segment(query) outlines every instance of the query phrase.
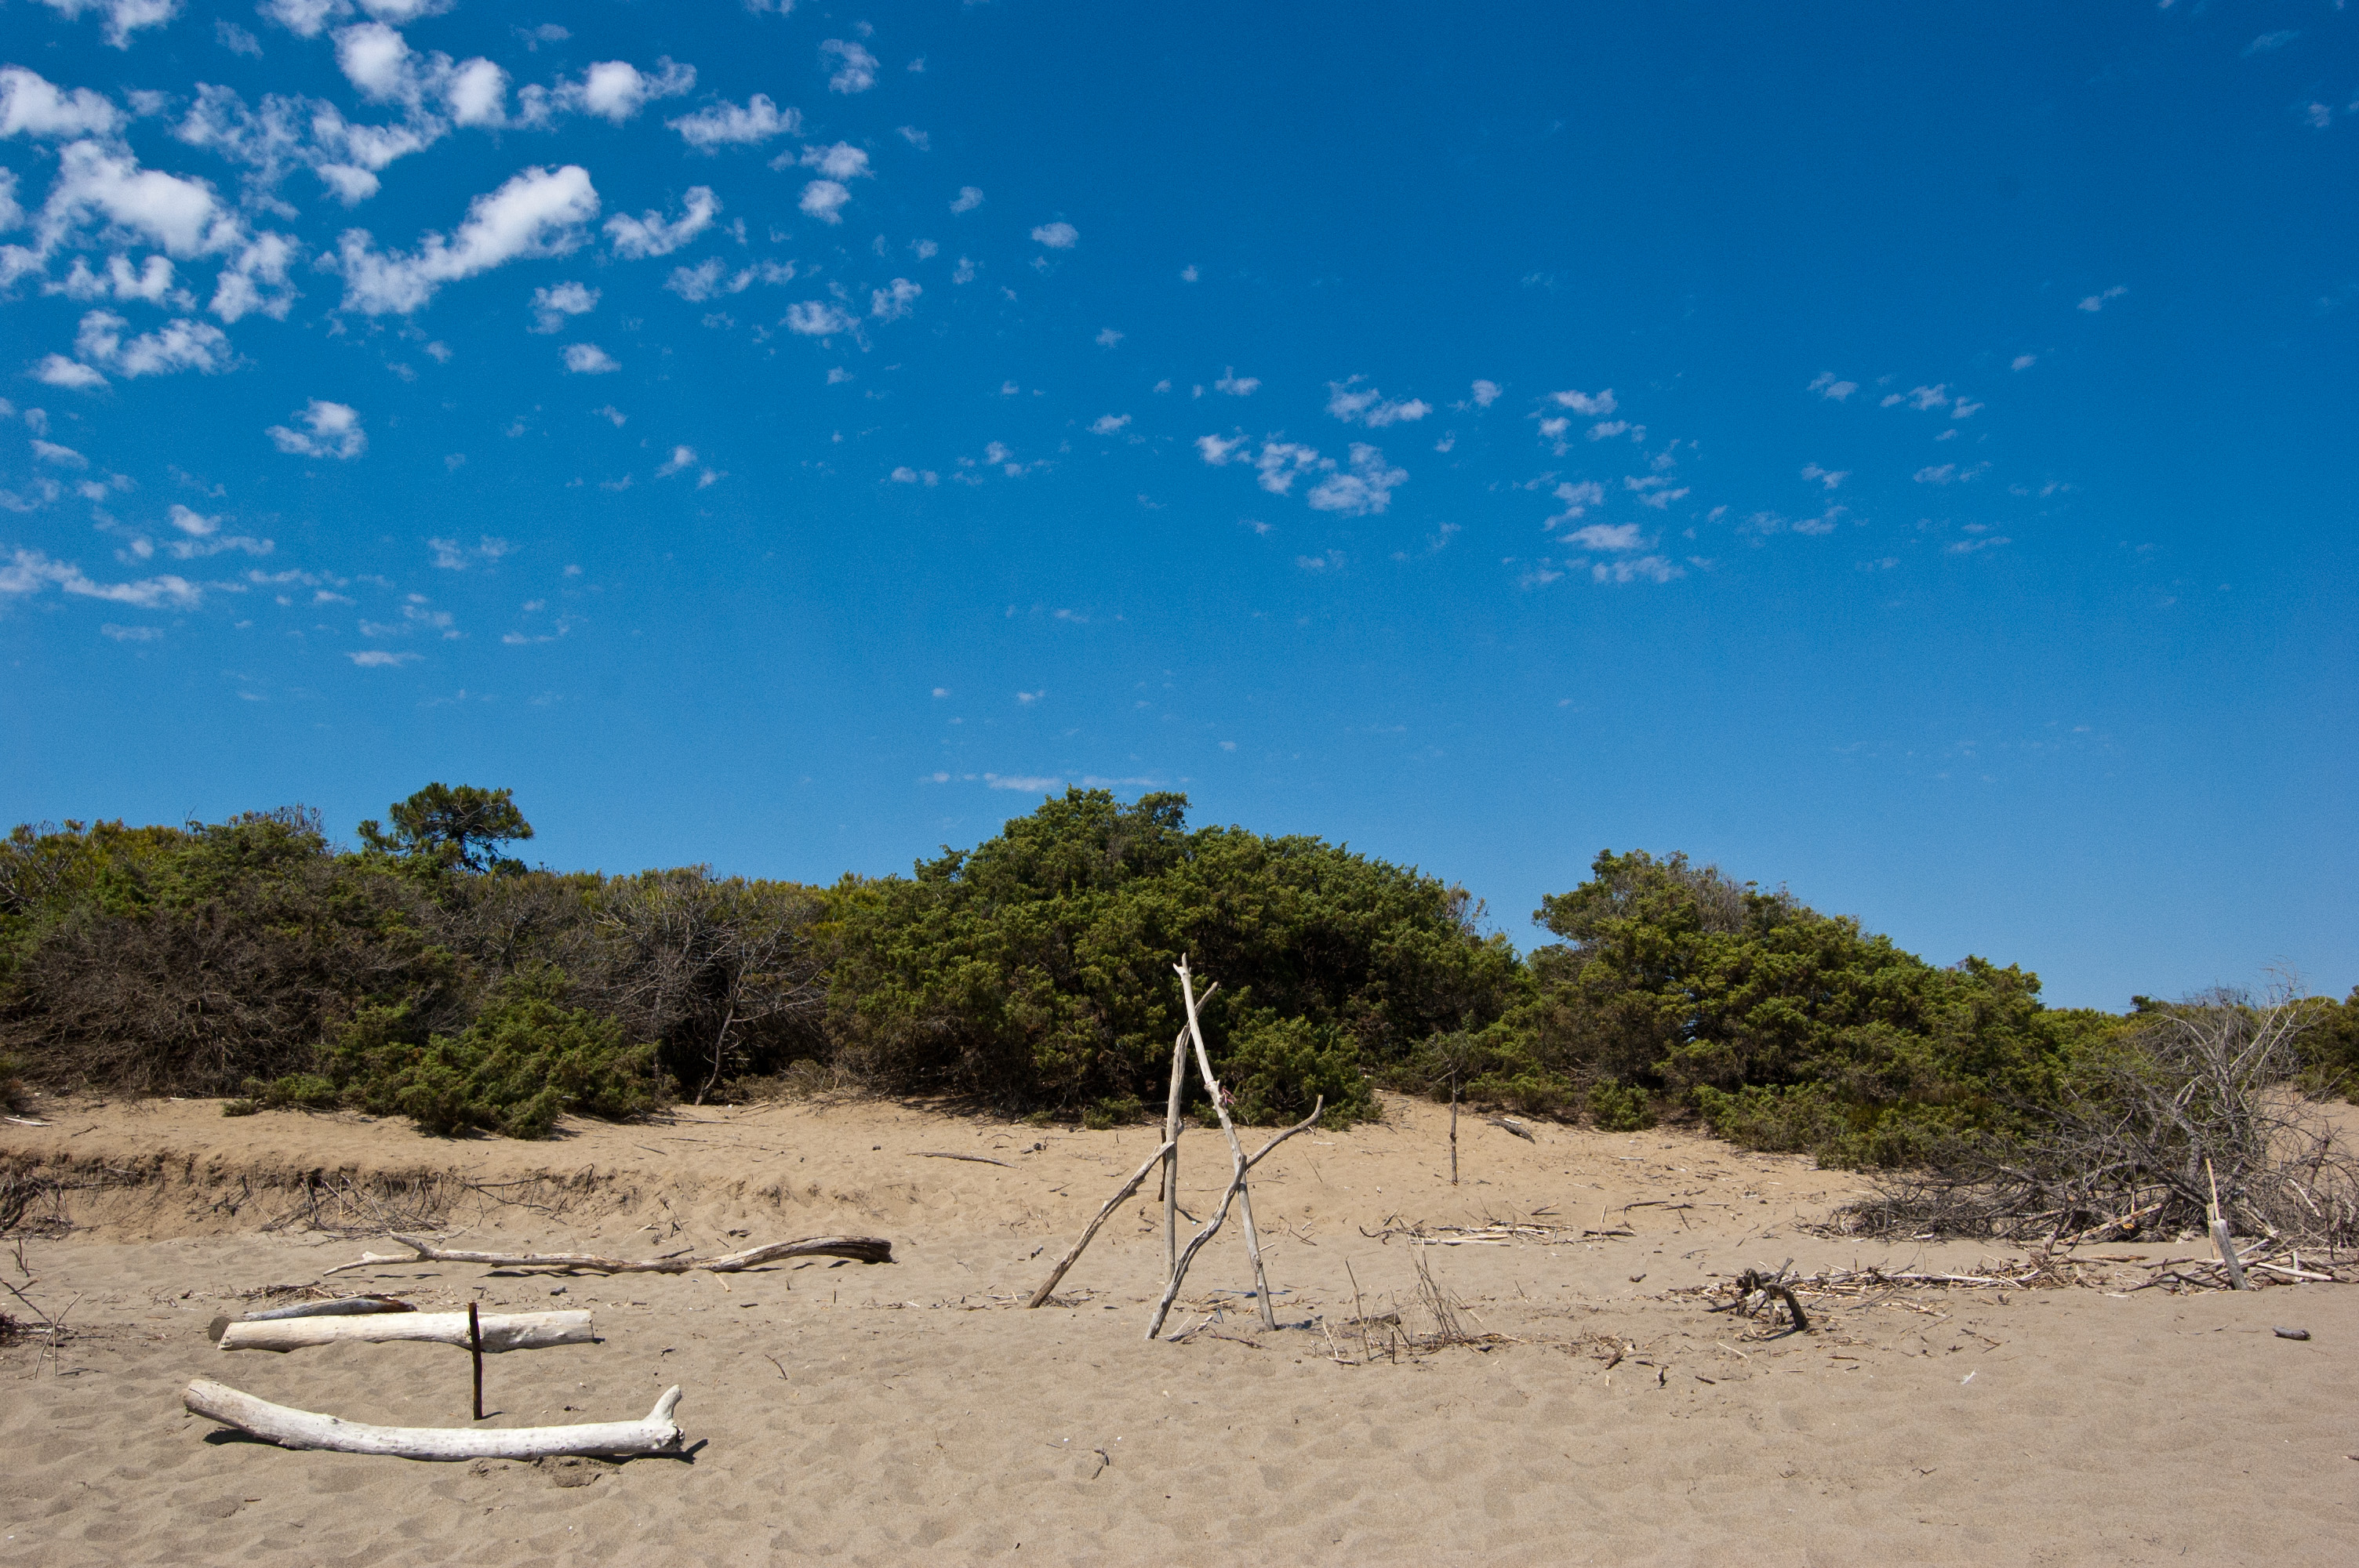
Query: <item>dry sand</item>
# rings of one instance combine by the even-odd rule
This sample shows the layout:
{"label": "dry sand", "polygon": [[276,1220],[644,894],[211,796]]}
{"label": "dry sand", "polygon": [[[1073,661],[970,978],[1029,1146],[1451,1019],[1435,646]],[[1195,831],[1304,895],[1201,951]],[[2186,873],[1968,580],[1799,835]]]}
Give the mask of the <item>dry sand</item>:
{"label": "dry sand", "polygon": [[[0,1353],[0,1563],[2347,1563],[2359,1558],[2359,1289],[2312,1284],[2233,1294],[1937,1289],[1831,1306],[1814,1333],[1775,1337],[1683,1291],[1754,1266],[1971,1268],[1993,1249],[1826,1240],[1801,1228],[1857,1188],[1849,1177],[1669,1130],[1620,1136],[1542,1126],[1530,1144],[1474,1119],[1462,1123],[1462,1184],[1448,1184],[1444,1110],[1390,1098],[1385,1124],[1296,1138],[1261,1167],[1255,1190],[1281,1323],[1260,1331],[1234,1227],[1202,1254],[1171,1327],[1204,1325],[1181,1345],[1142,1340],[1161,1249],[1144,1195],[1113,1218],[1048,1308],[1017,1304],[1106,1195],[1155,1146],[1150,1131],[1042,1129],[871,1102],[686,1111],[665,1126],[571,1125],[552,1143],[423,1140],[402,1123],[280,1112],[227,1120],[212,1103],[44,1107],[48,1128],[0,1125],[0,1160],[74,1187],[47,1201],[79,1228],[7,1247],[0,1274],[76,1331],[56,1356],[27,1344]],[[490,1358],[491,1425],[636,1418],[674,1381],[694,1457],[603,1465],[441,1465],[278,1449],[228,1434],[180,1410],[180,1389],[206,1376],[280,1402],[391,1425],[467,1425],[468,1358],[448,1346],[396,1344],[227,1356],[207,1341],[207,1322],[385,1243],[317,1227],[369,1223],[373,1205],[394,1217],[437,1210],[459,1246],[658,1254],[847,1230],[889,1237],[893,1265],[806,1263],[734,1276],[552,1277],[453,1264],[371,1267],[332,1283],[408,1294],[422,1306],[590,1307],[603,1342]],[[1330,1355],[1355,1305],[1423,1331],[1411,1240],[1368,1232],[1536,1217],[1560,1238],[1423,1249],[1436,1276],[1501,1343],[1345,1367]],[[1228,1161],[1217,1128],[1187,1135],[1183,1201],[1202,1216]],[[1582,1238],[1625,1217],[1635,1235]]]}

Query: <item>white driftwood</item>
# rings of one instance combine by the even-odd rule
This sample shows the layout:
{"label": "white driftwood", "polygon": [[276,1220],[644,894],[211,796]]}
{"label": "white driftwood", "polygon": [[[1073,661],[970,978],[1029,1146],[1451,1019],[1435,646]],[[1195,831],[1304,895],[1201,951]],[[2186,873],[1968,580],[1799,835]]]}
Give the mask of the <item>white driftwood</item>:
{"label": "white driftwood", "polygon": [[[233,1322],[225,1326],[219,1345],[222,1350],[289,1351],[309,1346],[344,1342],[385,1343],[415,1341],[450,1344],[464,1347],[470,1345],[469,1318],[465,1313],[406,1313],[352,1316],[318,1316],[275,1320]],[[594,1338],[590,1311],[572,1310],[479,1316],[483,1351],[489,1353],[591,1342]]]}
{"label": "white driftwood", "polygon": [[[1213,1076],[1201,1025],[1186,953],[1180,962],[1175,968],[1181,978],[1188,1028],[1203,1083],[1233,1152],[1234,1172],[1232,1189],[1238,1201],[1245,1241],[1256,1281],[1256,1294],[1265,1328],[1273,1331],[1277,1326],[1245,1178],[1250,1167],[1224,1102],[1224,1094]],[[1175,1262],[1170,1281],[1176,1294],[1178,1266]]]}
{"label": "white driftwood", "polygon": [[1136,1191],[1150,1172],[1172,1152],[1175,1144],[1166,1141],[1102,1207],[1066,1254],[1061,1258],[1043,1282],[1026,1303],[1027,1308],[1037,1308],[1047,1301],[1055,1287],[1079,1257],[1107,1217]]}
{"label": "white driftwood", "polygon": [[1147,1339],[1157,1337],[1179,1292],[1185,1273],[1196,1254],[1219,1228],[1225,1217],[1230,1203],[1243,1188],[1247,1172],[1283,1142],[1314,1125],[1323,1112],[1323,1095],[1315,1100],[1313,1111],[1302,1121],[1276,1134],[1236,1172],[1211,1219],[1199,1230],[1180,1254],[1151,1318]]}
{"label": "white driftwood", "polygon": [[789,1257],[839,1256],[865,1263],[891,1263],[891,1242],[884,1238],[844,1236],[820,1237],[770,1244],[715,1257],[679,1257],[636,1260],[578,1253],[520,1254],[440,1248],[410,1236],[389,1232],[391,1239],[413,1250],[415,1257],[365,1253],[360,1260],[324,1271],[322,1277],[361,1267],[428,1261],[472,1263],[498,1267],[554,1269],[609,1273],[630,1272],[683,1273],[698,1270],[730,1273]]}
{"label": "white driftwood", "polygon": [[437,1461],[486,1458],[524,1459],[560,1455],[632,1455],[678,1453],[683,1437],[672,1416],[682,1392],[678,1385],[667,1390],[644,1420],[577,1425],[499,1429],[399,1428],[368,1425],[273,1404],[216,1382],[199,1379],[183,1391],[189,1411],[288,1448],[330,1450]]}

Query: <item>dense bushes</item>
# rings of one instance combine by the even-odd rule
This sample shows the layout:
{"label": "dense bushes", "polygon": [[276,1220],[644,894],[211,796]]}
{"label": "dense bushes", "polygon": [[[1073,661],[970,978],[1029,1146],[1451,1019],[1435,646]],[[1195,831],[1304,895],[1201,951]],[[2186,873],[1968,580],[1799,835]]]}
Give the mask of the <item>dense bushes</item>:
{"label": "dense bushes", "polygon": [[1269,838],[1234,827],[1187,828],[1184,796],[1151,794],[1125,807],[1105,792],[1071,790],[971,852],[948,850],[907,879],[848,880],[832,892],[830,1025],[846,1065],[882,1086],[980,1095],[1004,1105],[1125,1113],[1165,1098],[1172,1041],[1184,1015],[1173,966],[1183,953],[1222,986],[1205,1014],[1219,1069],[1249,1120],[1299,1117],[1322,1094],[1340,1122],[1370,1109],[1369,1070],[1403,1057],[1432,1033],[1491,1022],[1512,999],[1521,967],[1503,939],[1476,935],[1462,891],[1309,838]]}
{"label": "dense bushes", "polygon": [[[1959,1140],[2009,1141],[2094,1082],[2134,1032],[2110,1014],[2044,1008],[2036,976],[1976,958],[1938,968],[1844,919],[1672,856],[1601,853],[1586,882],[1546,900],[1535,917],[1558,941],[1520,958],[1460,888],[1314,838],[1187,826],[1184,796],[1070,790],[970,850],[947,849],[904,877],[848,878],[831,889],[717,877],[701,866],[618,876],[527,869],[499,849],[532,831],[506,792],[433,784],[364,827],[359,851],[332,848],[316,816],[296,807],[182,827],[19,827],[0,849],[0,1065],[38,1087],[223,1094],[245,1088],[253,1104],[364,1107],[439,1130],[545,1133],[563,1111],[619,1117],[741,1084],[848,1080],[1103,1124],[1159,1109],[1181,1008],[1172,965],[1183,954],[1221,987],[1205,1010],[1216,1067],[1246,1121],[1291,1119],[1323,1095],[1337,1122],[1374,1113],[1376,1084],[1629,1130],[1691,1114],[1733,1141],[1855,1165],[1908,1162]],[[2359,1092],[2359,991],[2350,1002],[2304,1001],[2303,1083],[2315,1092]]]}

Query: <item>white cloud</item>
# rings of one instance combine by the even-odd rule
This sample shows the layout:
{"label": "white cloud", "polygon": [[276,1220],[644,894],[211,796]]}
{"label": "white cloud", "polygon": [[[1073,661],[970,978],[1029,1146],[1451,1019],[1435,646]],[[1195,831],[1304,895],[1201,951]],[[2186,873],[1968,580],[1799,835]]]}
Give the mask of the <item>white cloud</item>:
{"label": "white cloud", "polygon": [[1348,471],[1332,473],[1320,481],[1306,498],[1310,508],[1354,516],[1383,513],[1387,509],[1391,490],[1408,480],[1407,470],[1387,467],[1379,449],[1357,442],[1350,445]]}
{"label": "white cloud", "polygon": [[599,346],[592,343],[576,343],[566,346],[562,351],[562,359],[567,371],[573,373],[589,374],[609,373],[620,370],[620,364]]}
{"label": "white cloud", "polygon": [[166,634],[160,628],[150,626],[125,626],[103,622],[100,628],[102,634],[119,642],[146,642],[159,639]]}
{"label": "white cloud", "polygon": [[1250,395],[1259,388],[1262,384],[1258,377],[1237,377],[1233,367],[1225,367],[1223,375],[1214,383],[1215,389],[1225,395],[1243,397]]}
{"label": "white cloud", "polygon": [[973,210],[983,204],[985,195],[979,188],[963,185],[950,205],[950,210],[954,213],[963,213]]}
{"label": "white cloud", "polygon": [[1079,238],[1078,230],[1070,223],[1060,221],[1036,227],[1030,232],[1030,237],[1034,242],[1050,249],[1070,249],[1076,245]]}
{"label": "white cloud", "polygon": [[87,389],[106,385],[105,378],[96,370],[57,353],[51,353],[42,359],[32,373],[36,379],[48,385],[73,389]]}
{"label": "white cloud", "polygon": [[14,65],[0,69],[0,136],[67,137],[113,135],[124,123],[124,115],[106,96],[88,89],[61,90],[34,71]]}
{"label": "white cloud", "polygon": [[1332,416],[1346,423],[1358,423],[1373,428],[1386,427],[1397,422],[1419,420],[1431,412],[1430,406],[1416,398],[1403,402],[1387,400],[1374,387],[1362,389],[1357,384],[1363,378],[1355,375],[1343,383],[1327,383],[1331,396],[1325,409]]}
{"label": "white cloud", "polygon": [[474,198],[453,242],[433,232],[423,236],[414,254],[375,252],[367,231],[353,230],[343,234],[337,266],[347,282],[344,308],[374,314],[413,312],[426,305],[441,284],[477,275],[520,257],[562,254],[580,245],[582,226],[597,215],[600,201],[585,169],[573,164],[558,168],[527,168],[493,192]]}
{"label": "white cloud", "polygon": [[657,470],[658,478],[666,477],[695,465],[698,460],[694,448],[678,444],[672,450],[670,458]]}
{"label": "white cloud", "polygon": [[126,340],[122,334],[128,324],[123,317],[96,309],[82,317],[76,338],[76,353],[84,363],[127,377],[170,373],[193,369],[209,374],[227,367],[233,358],[226,335],[212,324],[182,319],[172,321],[155,331]]}
{"label": "white cloud", "polygon": [[[2297,39],[2301,35],[2297,28],[2267,32],[2255,38],[2241,53],[2246,58],[2276,50]],[[60,0],[47,0],[53,5],[60,4]]]}
{"label": "white cloud", "polygon": [[366,437],[355,410],[349,406],[314,398],[296,416],[308,427],[300,432],[283,426],[269,427],[266,432],[281,451],[288,454],[347,460],[358,458],[366,450]]}
{"label": "white cloud", "polygon": [[1857,383],[1845,380],[1839,380],[1832,372],[1822,373],[1809,384],[1808,390],[1818,392],[1825,399],[1843,402],[1858,390]]}
{"label": "white cloud", "polygon": [[1118,416],[1109,414],[1101,416],[1090,426],[1092,433],[1101,436],[1111,436],[1118,433],[1132,422],[1132,416],[1126,414]]}
{"label": "white cloud", "polygon": [[629,261],[669,254],[689,243],[711,225],[722,206],[711,188],[701,185],[690,188],[683,199],[684,211],[679,219],[668,222],[659,211],[649,211],[636,218],[618,213],[603,224],[615,254]]}
{"label": "white cloud", "polygon": [[755,145],[777,135],[794,134],[801,124],[800,112],[791,107],[781,112],[769,97],[756,92],[743,108],[725,101],[666,123],[690,146],[711,155],[723,146]]}
{"label": "white cloud", "polygon": [[[938,475],[932,470],[918,470],[904,465],[893,469],[887,478],[893,482],[933,486],[938,485]],[[947,696],[947,692],[938,688],[935,696]]]}
{"label": "white cloud", "polygon": [[506,97],[508,74],[493,61],[478,57],[453,68],[442,84],[442,97],[455,124],[493,129],[506,124]]}
{"label": "white cloud", "polygon": [[1548,519],[1543,526],[1551,527],[1582,517],[1588,508],[1603,503],[1605,496],[1603,487],[1596,481],[1565,481],[1556,486],[1552,495],[1566,507],[1563,512]]}
{"label": "white cloud", "polygon": [[1949,463],[1919,469],[1911,476],[1916,482],[1944,486],[1956,482],[1968,482],[1977,478],[1991,466],[1985,462],[1969,466]]}
{"label": "white cloud", "polygon": [[358,666],[365,668],[386,667],[398,667],[407,663],[418,660],[422,656],[415,652],[371,649],[346,653],[345,656]]}
{"label": "white cloud", "polygon": [[1819,481],[1828,491],[1835,490],[1849,474],[1849,470],[1828,470],[1814,462],[1806,466],[1800,472],[1803,480]]}
{"label": "white cloud", "polygon": [[610,404],[592,410],[592,414],[607,418],[616,428],[620,428],[626,423],[627,416]]}
{"label": "white cloud", "polygon": [[1658,555],[1649,555],[1643,557],[1596,563],[1592,568],[1593,581],[1625,584],[1637,579],[1662,584],[1685,575],[1685,570]]}
{"label": "white cloud", "polygon": [[114,155],[98,142],[84,140],[69,144],[60,152],[58,174],[35,227],[40,257],[44,257],[88,218],[102,217],[113,231],[139,235],[173,256],[185,258],[229,250],[244,237],[241,223],[206,182],[143,168],[130,154]]}
{"label": "white cloud", "polygon": [[897,277],[892,280],[888,287],[872,291],[872,317],[887,321],[899,319],[908,315],[922,292],[921,287],[908,279]]}
{"label": "white cloud", "polygon": [[920,151],[930,151],[930,139],[929,134],[913,126],[904,125],[897,128],[897,132],[908,145]]}
{"label": "white cloud", "polygon": [[1248,444],[1245,438],[1241,435],[1234,438],[1225,438],[1216,435],[1207,435],[1198,438],[1195,444],[1204,461],[1210,466],[1225,466],[1234,459],[1238,449]]}
{"label": "white cloud", "polygon": [[1498,399],[1502,393],[1501,387],[1496,384],[1488,380],[1477,379],[1472,384],[1472,396],[1477,406],[1486,408]]}
{"label": "white cloud", "polygon": [[580,283],[568,281],[535,289],[529,302],[535,319],[527,330],[536,333],[549,334],[561,330],[568,317],[585,314],[594,309],[603,292]]}
{"label": "white cloud", "polygon": [[124,583],[101,583],[91,579],[73,563],[56,560],[37,550],[16,549],[0,567],[0,596],[29,596],[53,585],[69,594],[146,609],[167,607],[191,608],[201,602],[201,589],[179,577],[168,574]]}
{"label": "white cloud", "polygon": [[254,237],[217,276],[216,289],[208,308],[230,324],[255,312],[283,321],[299,293],[288,281],[288,268],[299,254],[293,242],[285,235],[266,232]]}
{"label": "white cloud", "polygon": [[801,335],[824,338],[852,331],[857,326],[853,319],[834,304],[820,299],[791,304],[783,321],[789,330]]}
{"label": "white cloud", "polygon": [[350,16],[353,8],[347,0],[264,0],[256,8],[259,14],[302,38],[318,38],[329,21]]}
{"label": "white cloud", "polygon": [[2009,366],[2013,372],[2019,372],[2031,368],[2037,363],[2038,354],[2026,353],[2016,356]]}
{"label": "white cloud", "polygon": [[1670,481],[1659,475],[1625,476],[1624,490],[1635,493],[1641,504],[1658,510],[1667,510],[1669,503],[1685,497],[1690,492],[1685,487],[1673,487]]}
{"label": "white cloud", "polygon": [[558,93],[561,107],[578,107],[617,124],[627,122],[652,100],[683,95],[693,90],[697,76],[693,67],[676,63],[667,57],[660,57],[658,74],[650,76],[626,61],[614,60],[593,63],[584,72],[580,83],[567,83]]}
{"label": "white cloud", "polygon": [[853,95],[875,86],[878,63],[876,58],[858,43],[831,38],[819,46],[823,68],[833,67],[828,84],[832,92]]}
{"label": "white cloud", "polygon": [[1880,406],[1892,407],[1906,403],[1914,409],[1926,411],[1947,406],[1949,402],[1945,383],[1930,386],[1919,385],[1907,394],[1896,393],[1889,394],[1880,400]]}
{"label": "white cloud", "polygon": [[812,146],[805,148],[797,161],[801,167],[816,168],[826,178],[837,180],[873,177],[868,153],[847,143],[839,142],[826,146]]}
{"label": "white cloud", "polygon": [[86,457],[75,449],[40,438],[33,438],[29,444],[36,458],[57,466],[86,470],[89,465]]}
{"label": "white cloud", "polygon": [[179,11],[180,0],[43,0],[43,4],[71,21],[86,12],[97,12],[104,17],[106,43],[119,49],[128,49],[132,32],[168,22]]}
{"label": "white cloud", "polygon": [[1615,412],[1617,405],[1614,391],[1609,387],[1593,395],[1575,390],[1558,391],[1550,395],[1552,401],[1558,406],[1581,415],[1594,416],[1609,416]]}
{"label": "white cloud", "polygon": [[799,202],[799,211],[832,225],[841,222],[840,209],[849,200],[851,193],[846,186],[833,179],[821,178],[806,183]]}
{"label": "white cloud", "polygon": [[1319,466],[1321,459],[1316,449],[1301,443],[1265,442],[1254,460],[1258,483],[1265,491],[1276,494],[1288,494],[1293,480],[1299,474]]}
{"label": "white cloud", "polygon": [[1633,551],[1646,547],[1637,524],[1609,524],[1600,523],[1586,525],[1565,536],[1566,543],[1575,547],[1603,552],[1621,552]]}
{"label": "white cloud", "polygon": [[144,266],[135,272],[127,256],[119,254],[109,258],[106,273],[103,277],[90,270],[85,258],[76,256],[71,273],[60,284],[47,286],[44,292],[60,292],[79,300],[111,297],[120,301],[140,300],[152,305],[162,305],[173,291],[174,271],[171,262],[164,256],[149,254]]}
{"label": "white cloud", "polygon": [[2082,298],[2078,304],[2077,308],[2082,311],[2091,313],[2101,311],[2106,303],[2127,293],[2125,286],[2117,285]]}
{"label": "white cloud", "polygon": [[1951,418],[1962,420],[1970,417],[1985,406],[1984,403],[1969,401],[1962,395],[1955,402],[1951,414]]}

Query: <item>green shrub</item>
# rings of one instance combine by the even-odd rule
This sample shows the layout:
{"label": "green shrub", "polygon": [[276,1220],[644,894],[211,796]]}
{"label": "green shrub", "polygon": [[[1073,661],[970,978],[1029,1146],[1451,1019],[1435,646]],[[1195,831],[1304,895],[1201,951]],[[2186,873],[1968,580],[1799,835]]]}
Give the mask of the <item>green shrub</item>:
{"label": "green shrub", "polygon": [[1640,1130],[1654,1126],[1657,1120],[1650,1097],[1640,1087],[1619,1084],[1612,1079],[1600,1079],[1592,1085],[1587,1097],[1588,1108],[1596,1125],[1603,1130],[1625,1132]]}
{"label": "green shrub", "polygon": [[448,1135],[476,1128],[527,1139],[549,1136],[558,1117],[568,1112],[617,1119],[646,1114],[658,1104],[652,1044],[625,1045],[619,1023],[560,1003],[566,980],[561,971],[539,968],[510,976],[470,1025],[457,1036],[435,1034],[418,1044],[405,1006],[369,1008],[349,1024],[327,1054],[330,1077],[281,1079],[264,1093],[272,1103],[305,1103],[324,1082],[341,1100],[377,1113],[407,1116],[428,1132]]}

